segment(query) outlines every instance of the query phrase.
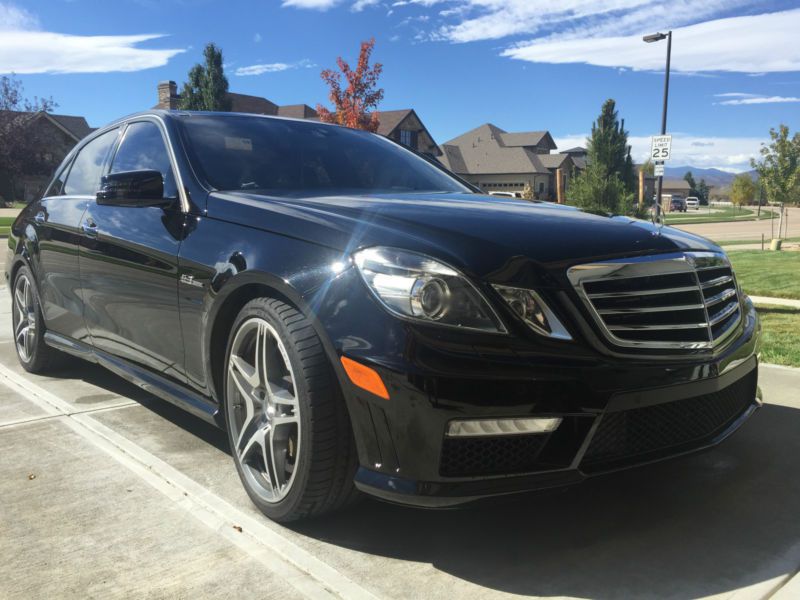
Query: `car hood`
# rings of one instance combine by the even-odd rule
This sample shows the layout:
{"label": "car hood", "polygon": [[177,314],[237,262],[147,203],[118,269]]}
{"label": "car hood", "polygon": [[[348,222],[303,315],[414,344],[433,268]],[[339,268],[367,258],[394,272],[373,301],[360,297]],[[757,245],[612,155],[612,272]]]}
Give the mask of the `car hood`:
{"label": "car hood", "polygon": [[650,222],[619,216],[601,216],[558,204],[492,197],[475,194],[445,194],[341,195],[309,198],[279,197],[240,192],[222,193],[210,194],[207,210],[209,216],[322,244],[347,253],[372,245],[394,246],[425,253],[482,277],[508,270],[516,263],[531,262],[548,269],[583,262],[615,257],[689,250],[720,250],[715,244],[701,237],[668,227],[658,227]]}

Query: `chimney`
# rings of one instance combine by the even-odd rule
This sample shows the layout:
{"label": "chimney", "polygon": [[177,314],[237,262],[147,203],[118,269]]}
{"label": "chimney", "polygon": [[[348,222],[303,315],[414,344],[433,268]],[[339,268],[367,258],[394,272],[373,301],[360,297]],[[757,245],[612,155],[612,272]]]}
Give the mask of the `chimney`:
{"label": "chimney", "polygon": [[157,108],[162,109],[176,109],[179,97],[177,93],[177,84],[173,81],[163,81],[158,83],[158,101]]}

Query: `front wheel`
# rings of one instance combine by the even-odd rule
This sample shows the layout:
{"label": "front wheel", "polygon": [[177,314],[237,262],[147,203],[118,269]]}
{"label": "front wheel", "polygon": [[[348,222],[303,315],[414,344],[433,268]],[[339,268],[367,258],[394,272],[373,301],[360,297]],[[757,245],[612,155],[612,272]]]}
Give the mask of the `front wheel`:
{"label": "front wheel", "polygon": [[231,331],[226,357],[225,414],[232,455],[241,480],[249,496],[262,512],[275,521],[286,522],[335,510],[354,500],[357,494],[353,482],[357,461],[354,441],[347,411],[335,376],[324,352],[319,338],[310,323],[294,308],[277,299],[259,298],[248,303],[240,312]]}

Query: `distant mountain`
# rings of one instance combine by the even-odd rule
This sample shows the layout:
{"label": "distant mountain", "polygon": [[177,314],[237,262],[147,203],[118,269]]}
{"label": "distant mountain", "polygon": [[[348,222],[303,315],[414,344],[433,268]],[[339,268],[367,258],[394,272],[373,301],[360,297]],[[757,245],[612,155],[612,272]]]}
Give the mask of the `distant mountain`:
{"label": "distant mountain", "polygon": [[[687,171],[691,171],[696,183],[703,178],[708,186],[719,188],[729,186],[735,177],[737,173],[731,173],[713,168],[706,169],[689,166],[681,166],[673,167],[665,166],[665,177],[673,179],[682,179]],[[755,181],[758,177],[756,171],[750,171],[749,173]]]}

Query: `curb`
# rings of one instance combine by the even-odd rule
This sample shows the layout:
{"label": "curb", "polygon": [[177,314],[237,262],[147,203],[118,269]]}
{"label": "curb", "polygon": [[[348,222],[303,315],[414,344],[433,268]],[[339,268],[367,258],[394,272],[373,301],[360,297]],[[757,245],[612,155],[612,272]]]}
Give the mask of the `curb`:
{"label": "curb", "polygon": [[779,298],[756,296],[749,296],[753,303],[757,305],[783,306],[788,307],[796,308],[800,309],[800,300],[796,299]]}
{"label": "curb", "polygon": [[770,600],[793,600],[800,597],[800,573],[796,572],[790,576],[790,578],[771,595],[769,596]]}
{"label": "curb", "polygon": [[800,368],[783,365],[768,363],[759,363],[759,367],[767,367],[773,369],[789,371],[794,373],[800,375]]}

